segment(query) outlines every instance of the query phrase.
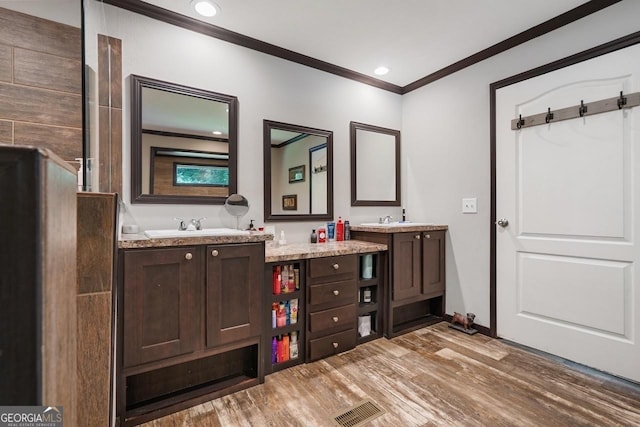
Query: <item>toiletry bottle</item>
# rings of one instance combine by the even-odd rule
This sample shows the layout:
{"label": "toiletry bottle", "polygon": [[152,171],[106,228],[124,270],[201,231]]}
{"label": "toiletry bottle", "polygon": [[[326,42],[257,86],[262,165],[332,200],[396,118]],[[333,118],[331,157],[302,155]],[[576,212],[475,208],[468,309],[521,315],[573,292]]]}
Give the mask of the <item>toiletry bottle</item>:
{"label": "toiletry bottle", "polygon": [[275,268],[273,284],[273,294],[277,295],[280,294],[281,290],[281,273],[280,266],[276,266]]}
{"label": "toiletry bottle", "polygon": [[290,300],[290,324],[295,324],[297,323],[298,309],[298,300],[297,298]]}
{"label": "toiletry bottle", "polygon": [[344,240],[349,240],[351,239],[350,234],[350,225],[348,220],[347,219],[344,223]]}
{"label": "toiletry bottle", "polygon": [[281,245],[285,245],[286,243],[285,233],[284,230],[281,230],[280,234],[280,238],[278,242],[280,246]]}
{"label": "toiletry bottle", "polygon": [[327,240],[330,241],[334,241],[335,239],[335,222],[330,222],[328,223],[327,224]]}
{"label": "toiletry bottle", "polygon": [[297,331],[293,331],[291,334],[291,337],[289,345],[290,345],[290,359],[294,359],[298,358],[299,354],[298,344],[297,337]]}
{"label": "toiletry bottle", "polygon": [[310,243],[317,243],[317,237],[316,230],[314,229],[312,229],[312,232],[310,238]]}
{"label": "toiletry bottle", "polygon": [[276,364],[277,362],[277,358],[278,352],[277,354],[278,348],[278,342],[276,336],[272,337],[272,341],[271,360],[272,364]]}
{"label": "toiletry bottle", "polygon": [[288,361],[290,357],[290,338],[288,334],[287,334],[282,337],[283,344],[283,353],[282,351],[283,357],[283,361]]}
{"label": "toiletry bottle", "polygon": [[406,213],[404,207],[402,210],[402,222],[406,222]]}
{"label": "toiletry bottle", "polygon": [[295,286],[294,269],[294,265],[289,265],[289,270],[288,268],[289,274],[288,281],[287,285],[289,286],[287,288],[289,293],[294,292],[295,290]]}
{"label": "toiletry bottle", "polygon": [[344,224],[340,216],[336,225],[336,240],[339,241],[343,241],[344,239]]}
{"label": "toiletry bottle", "polygon": [[282,336],[278,336],[277,343],[277,352],[276,350],[277,358],[277,362],[280,363],[284,361],[283,354],[283,350],[284,346],[283,343]]}
{"label": "toiletry bottle", "polygon": [[290,325],[290,315],[291,317],[290,310],[290,301],[286,301],[285,304],[285,323],[286,325]]}
{"label": "toiletry bottle", "polygon": [[299,290],[300,288],[300,279],[299,281],[300,272],[299,268],[294,268],[294,282],[295,290]]}
{"label": "toiletry bottle", "polygon": [[289,279],[288,265],[285,265],[282,270],[282,272],[281,277],[282,275],[281,284],[281,293],[287,293],[289,289],[288,283]]}
{"label": "toiletry bottle", "polygon": [[318,229],[318,243],[325,243],[326,241],[326,233],[325,228],[321,227],[319,228]]}
{"label": "toiletry bottle", "polygon": [[363,302],[366,303],[371,303],[371,289],[367,287],[363,291]]}

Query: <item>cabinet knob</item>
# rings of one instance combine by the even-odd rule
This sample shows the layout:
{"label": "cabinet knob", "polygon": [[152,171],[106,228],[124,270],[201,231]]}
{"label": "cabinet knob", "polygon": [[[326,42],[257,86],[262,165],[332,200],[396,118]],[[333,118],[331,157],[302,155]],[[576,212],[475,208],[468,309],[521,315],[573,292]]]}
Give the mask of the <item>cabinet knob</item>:
{"label": "cabinet knob", "polygon": [[194,256],[190,253],[186,253],[185,255],[185,259],[187,260],[191,260],[193,257]]}
{"label": "cabinet knob", "polygon": [[338,342],[333,342],[332,344],[335,350],[336,349],[337,349],[339,345]]}
{"label": "cabinet knob", "polygon": [[333,322],[336,323],[340,320],[339,319],[337,316],[333,316],[335,317],[332,317]]}
{"label": "cabinet knob", "polygon": [[427,239],[430,239],[431,235],[430,237],[430,234],[426,234],[423,236]]}
{"label": "cabinet knob", "polygon": [[339,265],[340,264],[337,263],[333,264],[333,266],[334,270],[338,270],[339,269]]}
{"label": "cabinet knob", "polygon": [[420,240],[421,236],[419,234],[414,236],[416,238],[414,239]]}
{"label": "cabinet knob", "polygon": [[219,255],[219,251],[217,250],[212,250],[211,255],[215,257]]}
{"label": "cabinet knob", "polygon": [[333,293],[336,297],[337,296],[339,295],[339,290],[334,290]]}

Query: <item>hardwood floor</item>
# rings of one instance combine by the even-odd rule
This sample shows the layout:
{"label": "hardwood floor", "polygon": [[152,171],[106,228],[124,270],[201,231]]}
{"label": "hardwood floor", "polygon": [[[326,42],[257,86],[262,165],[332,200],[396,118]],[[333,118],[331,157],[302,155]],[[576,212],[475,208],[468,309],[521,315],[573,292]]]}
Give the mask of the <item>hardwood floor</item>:
{"label": "hardwood floor", "polygon": [[313,363],[301,365],[267,376],[264,384],[182,411],[146,424],[147,427],[174,426],[333,426],[333,417],[362,400],[370,399],[387,412],[365,425],[372,426],[580,426],[625,426],[640,425],[640,387],[605,375],[571,367],[558,361],[479,334],[469,336],[448,328],[445,322],[388,340],[379,339],[360,346],[354,350]]}

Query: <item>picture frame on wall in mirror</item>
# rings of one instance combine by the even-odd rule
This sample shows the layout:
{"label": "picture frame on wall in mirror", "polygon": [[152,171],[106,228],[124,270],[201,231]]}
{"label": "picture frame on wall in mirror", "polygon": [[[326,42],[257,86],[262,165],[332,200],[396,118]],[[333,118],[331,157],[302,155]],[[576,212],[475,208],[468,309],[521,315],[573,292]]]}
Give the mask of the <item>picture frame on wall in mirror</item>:
{"label": "picture frame on wall in mirror", "polygon": [[289,169],[289,183],[302,182],[306,181],[305,180],[305,165],[301,165],[290,168]]}
{"label": "picture frame on wall in mirror", "polygon": [[298,195],[295,194],[291,195],[283,195],[282,198],[282,209],[285,210],[297,210],[297,196]]}

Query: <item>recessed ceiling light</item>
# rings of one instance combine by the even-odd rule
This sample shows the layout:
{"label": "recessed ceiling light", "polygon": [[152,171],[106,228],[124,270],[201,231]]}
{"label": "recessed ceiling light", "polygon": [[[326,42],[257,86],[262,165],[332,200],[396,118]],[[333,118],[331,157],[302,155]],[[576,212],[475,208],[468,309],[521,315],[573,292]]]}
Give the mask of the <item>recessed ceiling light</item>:
{"label": "recessed ceiling light", "polygon": [[195,10],[199,14],[206,17],[212,17],[216,15],[216,14],[220,12],[220,7],[216,4],[208,0],[192,0],[191,5]]}
{"label": "recessed ceiling light", "polygon": [[385,75],[391,70],[387,67],[385,66],[379,66],[374,70],[374,74],[378,75],[380,76]]}

